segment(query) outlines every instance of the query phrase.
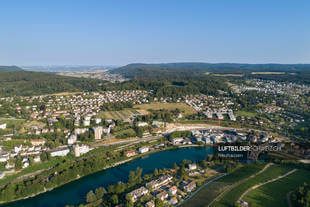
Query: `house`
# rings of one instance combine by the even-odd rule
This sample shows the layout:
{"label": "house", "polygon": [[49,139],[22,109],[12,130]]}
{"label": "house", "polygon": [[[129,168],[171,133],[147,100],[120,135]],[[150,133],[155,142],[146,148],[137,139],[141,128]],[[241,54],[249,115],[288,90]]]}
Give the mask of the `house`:
{"label": "house", "polygon": [[23,163],[22,169],[23,168],[27,168],[29,165],[29,161],[28,160],[24,162]]}
{"label": "house", "polygon": [[156,120],[152,122],[152,125],[158,127],[160,127],[164,125],[164,123],[162,122],[156,121]]}
{"label": "house", "polygon": [[138,153],[134,150],[129,150],[125,152],[125,156],[127,157],[131,157],[136,155]]}
{"label": "house", "polygon": [[154,200],[150,200],[152,201],[148,201],[145,205],[145,207],[155,207],[155,203]]}
{"label": "house", "polygon": [[149,147],[143,147],[139,148],[139,153],[145,153],[149,151]]}
{"label": "house", "polygon": [[177,187],[175,186],[171,186],[173,187],[170,187],[168,191],[169,191],[170,195],[175,195],[177,192]]}
{"label": "house", "polygon": [[5,165],[6,170],[7,169],[11,169],[15,167],[15,163],[6,162],[8,163]]}
{"label": "house", "polygon": [[41,161],[40,156],[38,155],[34,157],[34,162],[37,163]]}
{"label": "house", "polygon": [[187,192],[189,192],[193,191],[196,187],[196,183],[193,181],[184,186],[184,190]]}
{"label": "house", "polygon": [[165,191],[164,191],[160,192],[160,193],[156,195],[156,197],[162,200],[162,201],[168,198],[168,193]]}
{"label": "house", "polygon": [[101,118],[96,118],[95,121],[96,124],[100,124],[102,120]]}
{"label": "house", "polygon": [[111,130],[111,125],[108,126],[110,127],[103,127],[103,129],[102,129],[105,134],[109,134]]}
{"label": "house", "polygon": [[143,127],[148,125],[148,123],[144,122],[139,122],[136,124],[140,127]]}
{"label": "house", "polygon": [[189,164],[188,167],[189,170],[196,170],[197,168],[197,166],[194,162],[193,164]]}
{"label": "house", "polygon": [[223,113],[216,113],[216,115],[219,120],[223,120],[224,118],[222,114]]}
{"label": "house", "polygon": [[71,145],[75,143],[76,143],[77,139],[77,135],[72,135],[67,139],[69,140],[67,140],[69,145]]}
{"label": "house", "polygon": [[45,144],[45,140],[43,139],[33,139],[30,141],[33,146],[45,145],[43,144]]}
{"label": "house", "polygon": [[2,123],[4,124],[0,124],[0,129],[6,129],[7,125],[6,123]]}
{"label": "house", "polygon": [[130,198],[131,196],[132,201],[134,202],[139,198],[145,195],[149,192],[147,188],[143,187],[141,187],[137,189],[132,191],[133,192],[131,192],[127,194]]}
{"label": "house", "polygon": [[88,131],[88,128],[76,128],[74,131],[75,134],[80,135],[78,134],[83,134]]}
{"label": "house", "polygon": [[70,152],[69,148],[65,147],[60,147],[62,148],[58,148],[50,152],[50,153],[52,157],[59,156],[65,156]]}
{"label": "house", "polygon": [[173,205],[177,204],[178,202],[178,201],[177,197],[172,197],[169,201],[170,204]]}
{"label": "house", "polygon": [[90,120],[83,120],[83,125],[86,126],[90,126]]}
{"label": "house", "polygon": [[183,138],[175,138],[171,141],[173,145],[177,145],[181,144],[184,140]]}
{"label": "house", "polygon": [[18,153],[19,152],[22,150],[22,145],[18,146],[14,146],[14,152]]}
{"label": "house", "polygon": [[0,154],[0,162],[5,162],[9,160],[9,153],[3,152],[1,153]]}

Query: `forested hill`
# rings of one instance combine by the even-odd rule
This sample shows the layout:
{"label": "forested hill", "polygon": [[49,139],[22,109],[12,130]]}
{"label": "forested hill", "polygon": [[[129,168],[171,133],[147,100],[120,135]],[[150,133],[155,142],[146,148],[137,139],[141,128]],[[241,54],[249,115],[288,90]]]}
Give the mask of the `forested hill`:
{"label": "forested hill", "polygon": [[22,69],[16,66],[0,66],[0,71],[18,71],[22,70]]}
{"label": "forested hill", "polygon": [[160,78],[179,77],[191,75],[195,75],[204,73],[208,72],[215,73],[241,73],[247,75],[251,75],[252,72],[273,72],[300,73],[310,73],[310,64],[249,64],[227,63],[219,63],[215,64],[209,63],[177,63],[155,64],[148,64],[139,63],[135,64],[131,64],[112,70],[111,73],[117,73],[122,75],[127,78],[153,78],[155,79]]}
{"label": "forested hill", "polygon": [[104,81],[100,80],[92,79],[78,78],[62,76],[52,74],[48,73],[39,72],[35,72],[20,70],[15,71],[0,71],[0,96],[6,96],[19,95],[23,96],[34,95],[47,94],[60,92],[87,91],[93,91],[100,90],[103,86]]}

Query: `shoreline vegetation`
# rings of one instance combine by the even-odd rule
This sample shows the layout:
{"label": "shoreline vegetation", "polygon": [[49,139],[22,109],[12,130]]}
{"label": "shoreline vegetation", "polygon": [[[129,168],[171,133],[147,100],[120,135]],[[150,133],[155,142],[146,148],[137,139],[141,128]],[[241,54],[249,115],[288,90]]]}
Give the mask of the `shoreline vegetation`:
{"label": "shoreline vegetation", "polygon": [[177,147],[175,146],[157,150],[153,151],[147,153],[139,154],[134,157],[117,162],[105,167],[102,169],[83,176],[78,176],[67,182],[65,182],[55,187],[49,188],[48,189],[44,188],[44,191],[39,192],[28,196],[26,197],[15,199],[8,202],[2,201],[0,201],[0,204],[6,204],[13,203],[19,201],[28,199],[53,190],[62,186],[78,180],[87,176],[89,176],[93,174],[98,173],[107,169],[116,167],[123,164],[130,162],[148,155],[165,151],[170,150],[181,148],[194,147],[204,147],[204,146],[192,144],[192,145],[181,146]]}

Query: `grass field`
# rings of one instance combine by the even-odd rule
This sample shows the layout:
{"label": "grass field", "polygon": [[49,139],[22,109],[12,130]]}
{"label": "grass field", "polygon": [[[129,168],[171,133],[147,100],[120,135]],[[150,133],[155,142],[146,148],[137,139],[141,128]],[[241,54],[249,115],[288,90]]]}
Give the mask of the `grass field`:
{"label": "grass field", "polygon": [[101,115],[100,116],[106,119],[122,120],[127,119],[131,117],[132,117],[133,114],[140,114],[137,110],[133,109],[125,109],[121,111],[107,111],[101,112]]}
{"label": "grass field", "polygon": [[272,165],[266,170],[260,174],[259,174],[254,177],[242,182],[236,186],[231,190],[224,195],[221,199],[215,206],[219,207],[234,206],[235,204],[243,193],[248,189],[253,186],[257,184],[262,183],[277,177],[281,175],[283,175],[292,169],[288,167],[285,167],[277,165]]}
{"label": "grass field", "polygon": [[23,119],[18,119],[4,118],[0,118],[0,123],[7,123],[7,127],[9,127],[16,124],[21,124],[25,122],[25,120]]}
{"label": "grass field", "polygon": [[147,110],[159,110],[161,109],[174,110],[177,108],[181,110],[182,114],[187,115],[196,113],[194,109],[187,105],[183,103],[152,103],[154,104],[149,104],[135,105],[134,108],[136,109],[149,111]]}
{"label": "grass field", "polygon": [[264,207],[273,207],[275,206],[288,207],[288,205],[286,197],[287,193],[295,190],[305,182],[310,182],[310,172],[308,171],[302,170],[298,170],[292,174],[282,179],[280,179],[272,183],[267,184],[260,187],[254,190],[247,195],[244,199],[245,201],[249,202],[251,206]]}
{"label": "grass field", "polygon": [[254,112],[242,111],[238,111],[237,110],[236,115],[241,116],[251,117],[255,117],[256,115],[256,113]]}

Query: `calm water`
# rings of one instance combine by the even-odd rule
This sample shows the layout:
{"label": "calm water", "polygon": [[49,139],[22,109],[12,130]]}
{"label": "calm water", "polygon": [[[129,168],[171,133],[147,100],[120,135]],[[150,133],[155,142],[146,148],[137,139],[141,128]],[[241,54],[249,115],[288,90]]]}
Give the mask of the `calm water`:
{"label": "calm water", "polygon": [[73,204],[75,205],[84,202],[85,195],[92,189],[102,186],[106,187],[119,181],[127,182],[129,172],[134,170],[138,167],[143,168],[143,174],[153,172],[155,168],[161,169],[164,168],[172,168],[174,163],[179,163],[185,159],[195,161],[199,161],[205,158],[208,154],[212,154],[213,150],[211,147],[196,148],[184,148],[160,152],[149,155],[146,157],[137,159],[127,163],[87,176],[62,186],[53,190],[28,199],[19,201],[1,206],[16,207],[55,207],[64,206],[67,204]]}

